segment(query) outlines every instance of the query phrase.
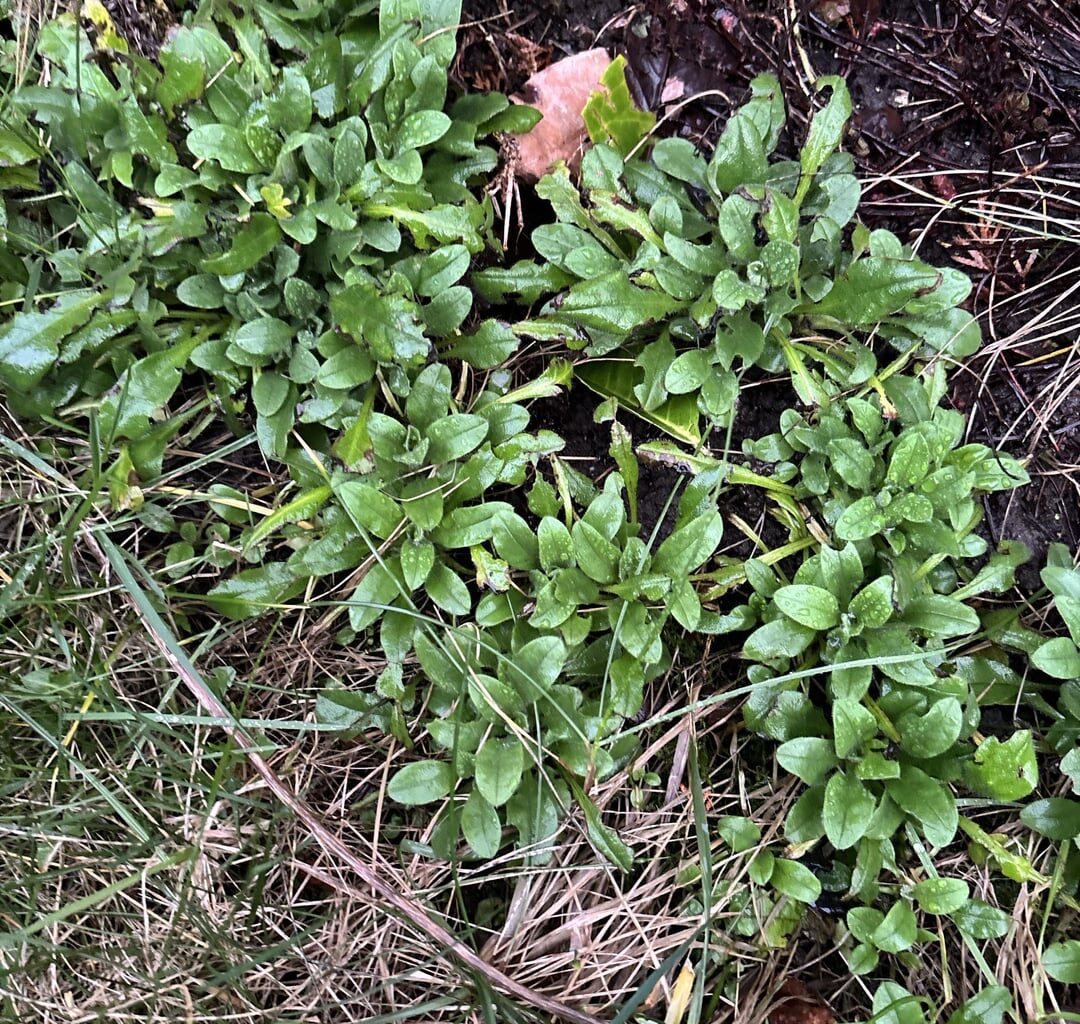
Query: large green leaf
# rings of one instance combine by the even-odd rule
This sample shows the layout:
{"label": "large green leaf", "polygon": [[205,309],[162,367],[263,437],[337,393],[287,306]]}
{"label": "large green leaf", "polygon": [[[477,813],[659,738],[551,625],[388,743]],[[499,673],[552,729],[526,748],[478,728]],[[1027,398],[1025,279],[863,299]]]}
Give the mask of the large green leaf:
{"label": "large green leaf", "polygon": [[826,296],[815,304],[804,306],[803,311],[814,316],[827,316],[853,326],[874,324],[899,311],[915,296],[936,287],[940,279],[939,272],[916,261],[881,257],[865,257],[853,262],[833,286]]}
{"label": "large green leaf", "polygon": [[835,596],[827,590],[817,586],[801,584],[794,584],[778,588],[773,596],[776,606],[787,616],[802,625],[818,631],[828,630],[839,622],[839,605]]}
{"label": "large green leaf", "polygon": [[264,169],[262,162],[252,151],[245,138],[245,134],[241,129],[223,124],[211,124],[194,128],[187,137],[187,145],[192,154],[201,160],[214,160],[227,170],[243,173],[254,173]]}
{"label": "large green leaf", "polygon": [[612,359],[599,359],[576,364],[574,370],[575,378],[603,397],[616,399],[621,407],[663,431],[683,444],[696,447],[701,441],[700,416],[693,396],[681,395],[669,399],[650,411],[643,409],[635,394],[640,372],[634,365],[625,361]]}
{"label": "large green leaf", "polygon": [[1052,978],[1065,984],[1080,984],[1080,940],[1071,939],[1048,946],[1043,953],[1043,965],[1048,975]]}
{"label": "large green leaf", "polygon": [[466,840],[479,857],[486,859],[494,857],[498,851],[502,838],[502,831],[498,813],[479,791],[474,789],[470,794],[462,810],[461,821],[462,832]]}
{"label": "large green leaf", "polygon": [[1023,808],[1020,815],[1021,819],[1026,825],[1051,839],[1059,841],[1073,839],[1080,835],[1080,800],[1069,799],[1060,797],[1051,797],[1034,801]]}
{"label": "large green leaf", "polygon": [[204,271],[223,276],[235,275],[251,268],[272,251],[281,237],[281,230],[276,219],[269,214],[260,212],[252,215],[248,223],[244,225],[232,240],[230,250],[220,255],[202,260],[201,267]]}
{"label": "large green leaf", "polygon": [[837,772],[831,776],[825,788],[822,818],[826,834],[833,846],[839,850],[847,849],[855,845],[869,829],[876,805],[873,794],[854,776]]}
{"label": "large green leaf", "polygon": [[245,570],[212,588],[207,594],[205,600],[224,615],[236,619],[250,618],[263,614],[288,601],[304,589],[307,580],[295,576],[284,563],[276,562]]}
{"label": "large green leaf", "polygon": [[620,54],[606,69],[600,80],[604,90],[595,92],[586,104],[582,112],[582,118],[593,143],[610,142],[625,158],[652,128],[656,121],[655,114],[638,109],[631,98],[625,75],[626,59]]}
{"label": "large green leaf", "polygon": [[657,549],[652,565],[653,571],[665,573],[677,581],[705,563],[715,551],[720,542],[723,532],[723,520],[719,513],[713,510],[704,513],[677,528]]}
{"label": "large green leaf", "polygon": [[967,902],[969,891],[967,883],[960,879],[938,877],[926,879],[914,887],[912,894],[925,912],[937,915],[948,915],[958,910]]}
{"label": "large green leaf", "polygon": [[800,154],[800,165],[803,178],[800,184],[800,193],[796,198],[800,200],[808,187],[810,178],[819,171],[827,158],[838,149],[842,141],[847,122],[852,112],[851,98],[846,83],[837,76],[823,76],[814,84],[817,91],[828,87],[831,91],[828,103],[813,115],[809,132]]}
{"label": "large green leaf", "polygon": [[70,295],[50,310],[43,312],[19,312],[0,329],[0,381],[13,389],[25,392],[34,387],[51,368],[57,356],[60,342],[88,321],[96,308],[107,300],[107,294],[89,294],[81,292]]}
{"label": "large green leaf", "polygon": [[573,286],[556,304],[545,308],[542,319],[565,325],[570,338],[574,338],[581,328],[624,335],[637,328],[663,319],[680,307],[679,303],[661,290],[635,285],[625,270],[616,270]]}
{"label": "large green leaf", "polygon": [[387,786],[387,793],[391,799],[408,806],[421,805],[435,802],[444,798],[453,790],[456,780],[452,767],[448,762],[426,760],[412,762],[404,766],[391,777]]}
{"label": "large green leaf", "polygon": [[970,780],[974,787],[998,800],[1005,801],[1017,800],[1031,793],[1038,782],[1038,769],[1032,733],[1028,730],[1021,730],[1003,742],[994,737],[987,737],[976,749],[974,761],[970,768]]}
{"label": "large green leaf", "polygon": [[475,780],[478,790],[493,807],[499,807],[512,797],[521,782],[525,761],[525,753],[520,741],[515,736],[502,739],[489,739],[476,755]]}
{"label": "large green leaf", "polygon": [[416,364],[426,356],[430,348],[416,313],[415,305],[402,296],[382,294],[371,283],[354,284],[331,298],[330,308],[338,325],[367,347],[380,363]]}

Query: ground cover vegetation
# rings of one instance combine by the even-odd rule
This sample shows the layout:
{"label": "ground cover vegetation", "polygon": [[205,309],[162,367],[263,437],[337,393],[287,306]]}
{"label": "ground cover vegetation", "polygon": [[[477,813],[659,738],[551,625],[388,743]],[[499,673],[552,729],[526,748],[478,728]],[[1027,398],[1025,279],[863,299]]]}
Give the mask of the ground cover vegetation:
{"label": "ground cover vegetation", "polygon": [[[172,682],[150,681],[145,719],[115,690],[96,720],[91,706],[115,656],[146,633],[177,658],[207,659],[200,686],[241,720],[257,695],[238,681],[237,637],[263,651],[281,631],[363,660],[365,672],[321,672],[299,727],[306,740],[395,751],[376,783],[375,835],[405,854],[481,871],[489,860],[539,873],[560,858],[568,821],[580,821],[593,857],[614,873],[641,873],[642,856],[604,813],[612,782],[646,810],[661,780],[639,755],[666,719],[650,697],[700,650],[724,644],[733,665],[695,692],[701,710],[730,703],[758,748],[758,777],[793,794],[779,821],[705,806],[706,745],[689,755],[693,843],[667,853],[674,905],[693,928],[668,958],[635,977],[635,997],[588,1012],[647,1020],[653,987],[690,957],[692,985],[668,993],[668,1019],[706,1019],[737,1003],[743,976],[727,947],[739,940],[765,956],[788,945],[831,898],[840,906],[833,948],[852,977],[866,977],[864,1020],[961,1024],[1019,1018],[1019,1002],[984,951],[1011,934],[1010,911],[1024,885],[1039,891],[1037,1019],[1062,1019],[1080,976],[1076,923],[1080,852],[1080,574],[1067,547],[1052,545],[1041,568],[1042,627],[1010,593],[1031,552],[1018,542],[987,540],[986,498],[1030,483],[1023,460],[965,437],[965,417],[946,403],[951,372],[981,346],[966,273],[925,263],[893,232],[859,222],[861,187],[844,144],[852,101],[841,77],[817,79],[818,106],[792,159],[776,153],[788,117],[779,81],[759,75],[708,153],[663,131],[631,98],[620,58],[585,111],[591,141],[576,175],[559,165],[535,187],[547,213],[528,233],[529,256],[507,260],[489,193],[504,134],[526,132],[539,115],[495,92],[463,93],[448,80],[461,11],[451,0],[386,0],[239,9],[209,2],[190,14],[152,61],[128,46],[102,6],[57,15],[5,40],[0,135],[0,379],[8,409],[5,562],[0,593],[8,645],[29,663],[2,698],[5,733],[82,780],[95,774],[77,755],[76,734],[96,727],[136,763],[160,732],[177,788],[244,807],[244,749],[212,740],[192,782],[183,730],[208,728]],[[107,817],[138,838],[140,867],[76,895],[78,863],[49,875],[51,834],[96,827],[61,801],[46,812],[33,756],[15,756],[1,775],[18,865],[4,869],[6,1011],[26,1020],[27,978],[82,940],[54,929],[163,870],[200,862],[208,818],[179,842],[136,818],[112,785],[95,786]],[[605,440],[598,473],[577,468],[557,427],[534,414],[565,388],[592,404]],[[777,429],[729,447],[745,385],[768,375],[791,389]],[[726,498],[749,490],[763,500],[772,531],[741,555],[724,554]],[[898,980],[936,948],[960,950],[971,977],[933,997]],[[112,653],[99,649],[85,620],[73,653],[67,607],[96,598],[110,622],[132,601]],[[471,939],[504,928],[508,910],[458,905]],[[254,718],[263,756],[288,748],[272,721]],[[657,510],[654,493],[656,467],[676,473]],[[1049,873],[1030,853],[1044,839],[1053,851]],[[974,895],[966,863],[986,879]]]}

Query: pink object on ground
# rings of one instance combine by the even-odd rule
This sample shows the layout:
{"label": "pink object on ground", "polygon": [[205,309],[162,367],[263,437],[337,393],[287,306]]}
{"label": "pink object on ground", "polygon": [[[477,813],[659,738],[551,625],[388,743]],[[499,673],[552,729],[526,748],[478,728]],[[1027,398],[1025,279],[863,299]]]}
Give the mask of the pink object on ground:
{"label": "pink object on ground", "polygon": [[540,178],[560,159],[575,167],[587,138],[582,111],[591,94],[601,88],[600,79],[612,60],[606,50],[598,48],[562,59],[533,75],[513,99],[536,107],[544,114],[543,119],[528,133],[517,137],[516,174],[527,180],[534,181]]}

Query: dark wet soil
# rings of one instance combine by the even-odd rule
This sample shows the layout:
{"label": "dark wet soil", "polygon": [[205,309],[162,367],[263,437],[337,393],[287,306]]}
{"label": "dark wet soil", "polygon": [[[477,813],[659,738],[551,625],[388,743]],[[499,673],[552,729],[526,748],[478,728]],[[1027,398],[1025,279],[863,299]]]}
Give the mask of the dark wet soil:
{"label": "dark wet soil", "polygon": [[121,37],[128,41],[141,56],[151,60],[156,60],[169,32],[179,21],[178,9],[183,8],[181,3],[168,3],[164,0],[103,0],[103,5],[111,17]]}
{"label": "dark wet soil", "polygon": [[[628,6],[604,0],[464,0],[467,19],[491,19],[463,31],[468,45],[457,67],[462,81],[515,91],[533,71],[564,55],[600,44],[628,57],[631,86],[639,103],[667,117],[663,130],[690,138],[707,151],[713,146],[729,110],[743,99],[751,77],[765,71],[780,76],[790,110],[790,128],[780,147],[794,153],[813,106],[809,77],[832,72],[846,76],[853,99],[853,121],[846,144],[868,183],[860,214],[871,226],[889,227],[933,263],[960,266],[976,284],[970,306],[985,324],[986,346],[954,379],[953,403],[970,417],[969,438],[1030,459],[1031,487],[987,499],[985,528],[991,539],[1022,539],[1035,555],[1020,577],[1026,587],[1038,586],[1037,570],[1051,541],[1080,544],[1080,503],[1076,467],[1080,465],[1080,388],[1067,389],[1080,374],[1073,333],[1032,332],[1045,340],[1012,343],[1064,284],[1080,274],[1080,240],[1049,242],[1016,225],[1055,217],[1075,219],[1080,167],[1080,11],[1049,0],[809,0],[651,0]],[[788,397],[765,384],[741,405],[734,439],[768,433]],[[997,232],[974,231],[965,207],[996,202],[1017,214]],[[752,491],[727,510],[752,523],[762,524],[760,501]],[[567,436],[572,420],[559,430],[573,448],[589,448],[588,430],[576,441]],[[1033,175],[1056,181],[1051,196]],[[604,458],[607,434],[593,453]]]}
{"label": "dark wet soil", "polygon": [[[557,396],[533,403],[531,428],[553,430],[567,442],[561,456],[574,468],[598,482],[615,466],[609,454],[611,440],[610,423],[597,423],[593,416],[600,399],[580,385]],[[742,452],[742,440],[778,430],[780,413],[796,401],[789,389],[765,378],[747,383],[740,398],[729,441],[726,432],[716,431],[710,439],[710,451],[767,475],[771,468],[748,459]],[[772,547],[788,540],[784,530],[768,513],[763,491],[752,487],[728,487],[719,495],[719,508],[727,527],[722,553],[733,557],[748,558],[758,553],[755,544],[735,526],[736,516]],[[671,496],[686,478],[679,470],[642,461],[639,468],[638,505],[642,537],[649,537],[657,523],[662,521],[656,537],[656,544],[668,536],[675,526],[679,495]],[[630,432],[635,445],[667,438],[662,432],[637,417],[623,413],[619,419]]]}
{"label": "dark wet soil", "polygon": [[[615,466],[609,452],[611,441],[611,423],[597,423],[593,416],[600,399],[580,384],[555,397],[535,403],[532,407],[532,428],[537,429],[550,429],[565,439],[566,446],[561,455],[573,468],[598,481]],[[672,494],[680,485],[680,474],[675,470],[643,462],[639,469],[638,496],[638,514],[642,538],[650,538],[657,523],[661,523],[656,538],[657,544],[674,530],[677,509],[677,495],[672,501]],[[620,420],[630,433],[635,444],[659,439],[664,435],[636,417],[622,414]]]}

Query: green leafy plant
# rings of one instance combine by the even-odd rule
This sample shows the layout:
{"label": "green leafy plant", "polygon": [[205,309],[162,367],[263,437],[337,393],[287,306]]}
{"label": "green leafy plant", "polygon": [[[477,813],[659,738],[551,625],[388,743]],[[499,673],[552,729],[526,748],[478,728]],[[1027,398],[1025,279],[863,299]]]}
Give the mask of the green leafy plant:
{"label": "green leafy plant", "polygon": [[[370,0],[303,8],[268,3],[249,13],[210,2],[188,16],[155,64],[134,56],[107,23],[93,31],[66,13],[40,27],[34,67],[47,77],[7,82],[0,133],[0,383],[18,416],[80,432],[87,459],[84,504],[154,532],[163,596],[182,618],[209,610],[236,620],[326,601],[318,626],[381,659],[368,685],[327,684],[315,709],[322,722],[349,734],[377,727],[412,753],[390,777],[386,796],[419,817],[436,815],[430,846],[442,858],[492,858],[513,841],[534,864],[549,858],[561,817],[576,803],[596,850],[627,871],[634,857],[592,803],[591,786],[627,766],[636,805],[659,779],[631,766],[638,740],[625,728],[684,635],[730,637],[743,650],[747,727],[776,744],[776,763],[806,786],[784,823],[784,849],[765,847],[758,824],[732,815],[711,824],[752,884],[717,883],[737,936],[780,947],[825,893],[848,900],[838,938],[854,974],[875,971],[883,954],[912,962],[934,919],[949,919],[966,941],[1001,938],[1009,922],[959,879],[938,877],[930,855],[965,835],[971,855],[1013,882],[1048,882],[1014,840],[960,813],[956,792],[1001,810],[1033,796],[1049,753],[1076,787],[1080,726],[1080,578],[1066,550],[1053,548],[1043,578],[1069,635],[1046,638],[981,598],[1007,591],[1027,551],[1008,542],[992,553],[979,531],[982,496],[1028,482],[1019,461],[964,439],[964,418],[945,407],[948,366],[980,344],[965,275],[925,265],[893,234],[858,223],[859,185],[842,144],[852,105],[843,81],[829,77],[796,160],[776,157],[787,115],[777,80],[759,76],[708,156],[683,139],[657,138],[655,118],[634,108],[619,59],[583,112],[592,141],[576,178],[560,165],[536,186],[556,219],[531,231],[536,258],[503,267],[484,184],[500,159],[493,138],[532,127],[539,115],[498,95],[456,95],[448,77],[461,5],[455,0]],[[251,493],[220,480],[199,491],[167,486],[184,447],[220,423],[277,470],[277,488]],[[594,479],[577,470],[555,431],[532,428],[532,405],[578,381],[602,397],[595,420],[611,424],[610,465]],[[706,449],[732,422],[746,373],[781,377],[795,397],[775,433],[745,441],[747,466]],[[758,558],[720,556],[722,491],[758,487],[788,539],[771,548],[744,523]],[[1079,803],[1066,793],[1026,802],[1019,819],[1053,842],[1076,843]],[[684,474],[655,526],[643,527],[639,491],[643,468],[659,464]],[[984,708],[1019,705],[1022,696],[1054,724],[999,736],[984,728]],[[925,1021],[925,1003],[888,980],[872,996],[877,1020]],[[949,1024],[1001,1019],[1009,994],[992,985],[953,1013]],[[1075,941],[1044,950],[1047,976],[1075,981]],[[159,492],[206,504],[201,518],[176,518],[155,504]],[[634,445],[621,412],[648,421],[669,439]],[[1029,658],[1034,684],[1016,669]]]}
{"label": "green leafy plant", "polygon": [[[577,778],[605,777],[625,754],[602,743],[641,703],[642,686],[667,663],[661,632],[669,616],[693,629],[701,606],[687,575],[710,557],[720,538],[720,517],[699,499],[670,537],[655,545],[639,536],[634,455],[616,424],[615,448],[628,476],[611,475],[601,490],[557,456],[564,442],[550,431],[528,432],[530,401],[556,393],[568,381],[569,365],[559,360],[524,384],[499,367],[520,344],[506,324],[476,316],[466,279],[473,257],[491,244],[491,203],[475,185],[496,166],[497,154],[482,138],[532,126],[538,115],[497,95],[450,97],[447,76],[460,4],[417,2],[326,6],[297,22],[269,6],[249,16],[226,11],[181,26],[155,65],[132,56],[113,33],[91,37],[72,14],[43,25],[36,56],[51,72],[48,86],[17,83],[7,96],[14,130],[8,154],[30,192],[43,174],[59,184],[47,217],[64,228],[48,242],[34,196],[5,195],[6,308],[22,307],[0,329],[0,377],[20,415],[84,417],[95,460],[114,459],[106,476],[112,508],[143,510],[143,484],[160,476],[168,444],[218,411],[238,434],[251,427],[264,457],[285,466],[292,480],[272,507],[222,483],[210,501],[226,521],[211,524],[205,551],[195,523],[178,525],[161,561],[166,577],[188,580],[197,564],[240,569],[198,596],[221,614],[242,619],[282,607],[320,581],[345,580],[343,642],[378,643],[386,663],[371,692],[327,691],[321,710],[341,726],[378,724],[412,745],[406,715],[422,703],[434,757],[408,765],[392,780],[389,794],[403,804],[429,803],[451,794],[438,849],[453,855],[461,828],[475,852],[489,857],[501,846],[503,821],[512,822],[526,845],[546,838],[571,794],[552,766]],[[629,856],[596,820],[596,834],[620,862]],[[503,496],[528,485],[528,497],[514,505]],[[415,651],[421,674],[404,671]]]}
{"label": "green leafy plant", "polygon": [[1071,557],[1064,545],[1057,544],[1051,546],[1048,556],[1048,564],[1042,571],[1043,582],[1053,595],[1055,606],[1066,626],[1068,636],[1048,640],[1032,652],[1031,659],[1036,668],[1057,679],[1071,681],[1080,677],[1080,572],[1073,565]]}
{"label": "green leafy plant", "polygon": [[[820,81],[831,97],[814,118],[798,162],[772,159],[786,120],[779,84],[767,75],[753,80],[751,99],[732,116],[708,161],[687,140],[668,138],[649,143],[650,120],[632,117],[621,68],[616,62],[604,80],[611,94],[586,117],[595,144],[584,156],[578,186],[563,167],[541,180],[536,191],[553,206],[556,222],[533,229],[532,242],[541,258],[479,273],[474,280],[482,295],[493,301],[548,299],[537,315],[514,326],[520,336],[560,340],[591,357],[575,366],[578,379],[687,444],[698,445],[706,428],[730,424],[742,372],[751,366],[788,373],[801,400],[811,405],[829,401],[844,389],[872,383],[880,390],[878,356],[867,340],[871,331],[893,343],[901,364],[917,356],[970,354],[979,344],[979,330],[970,314],[958,307],[971,288],[963,273],[932,268],[914,258],[890,232],[850,226],[861,194],[850,157],[838,151],[851,108],[845,84],[834,77]],[[896,361],[880,374],[892,375]]]}

